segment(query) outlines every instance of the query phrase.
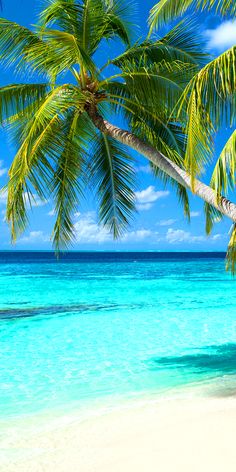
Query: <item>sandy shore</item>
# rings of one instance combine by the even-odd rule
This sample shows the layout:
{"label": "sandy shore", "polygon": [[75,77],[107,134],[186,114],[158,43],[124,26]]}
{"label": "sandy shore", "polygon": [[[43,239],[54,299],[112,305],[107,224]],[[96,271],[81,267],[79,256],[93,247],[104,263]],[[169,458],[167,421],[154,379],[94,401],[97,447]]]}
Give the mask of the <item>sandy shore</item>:
{"label": "sandy shore", "polygon": [[6,472],[78,472],[196,472],[224,472],[236,472],[236,449],[235,445],[236,429],[236,399],[228,398],[198,398],[200,399],[170,400],[154,403],[143,406],[138,405],[105,414],[99,417],[92,418],[81,423],[74,422],[62,428],[28,437],[10,445],[13,449],[24,453],[24,459],[6,462],[1,466],[0,470]]}

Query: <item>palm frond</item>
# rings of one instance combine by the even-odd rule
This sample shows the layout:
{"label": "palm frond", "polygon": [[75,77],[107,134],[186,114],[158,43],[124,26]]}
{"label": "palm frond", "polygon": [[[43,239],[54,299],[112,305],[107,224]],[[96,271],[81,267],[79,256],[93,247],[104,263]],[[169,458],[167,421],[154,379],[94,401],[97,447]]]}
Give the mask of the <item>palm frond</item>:
{"label": "palm frond", "polygon": [[205,230],[206,228],[206,233],[208,236],[211,232],[215,223],[221,221],[224,215],[213,206],[207,203],[205,203],[204,206],[205,215],[206,219]]}
{"label": "palm frond", "polygon": [[163,38],[149,38],[140,43],[138,42],[110,62],[115,65],[122,68],[122,65],[129,61],[134,61],[138,64],[141,65],[157,63],[164,61],[169,62],[174,61],[178,61],[189,64],[195,65],[196,69],[200,66],[205,65],[207,55],[202,51],[204,50],[200,35],[197,26],[195,22],[191,20],[183,20],[170,31]]}
{"label": "palm frond", "polygon": [[75,110],[70,112],[68,117],[63,125],[61,134],[65,137],[62,151],[57,161],[55,172],[50,187],[54,199],[56,220],[54,227],[52,236],[54,245],[57,251],[71,243],[75,238],[73,216],[78,207],[83,191],[83,169],[87,146],[88,130],[88,119],[86,115],[81,115],[80,111]]}
{"label": "palm frond", "polygon": [[[139,102],[148,109],[151,109],[155,112],[166,110],[167,105],[171,111],[172,110],[177,100],[179,100],[185,87],[188,74],[189,72],[189,79],[193,75],[192,66],[185,64],[185,73],[183,73],[183,64],[177,61],[171,63],[164,61],[160,63],[147,67],[138,67],[133,63],[126,63],[122,70],[120,77],[125,81],[126,87],[130,95],[137,103]],[[104,89],[106,90],[109,80],[103,82]]]}
{"label": "palm frond", "polygon": [[229,190],[234,190],[235,184],[236,157],[236,156],[236,129],[232,134],[224,147],[218,159],[213,171],[210,186],[215,189],[217,197],[221,194],[227,195]]}
{"label": "palm frond", "polygon": [[183,166],[183,158],[185,151],[186,141],[186,137],[180,124],[173,119],[169,122],[169,112],[167,107],[162,109],[155,107],[154,100],[149,106],[141,95],[136,98],[132,89],[128,88],[126,83],[114,82],[110,82],[105,87],[108,96],[107,100],[111,103],[114,108],[115,113],[122,113],[129,126],[134,134],[144,141],[152,145],[180,165]]}
{"label": "palm frond", "polygon": [[93,55],[103,39],[113,39],[118,38],[128,46],[130,43],[130,36],[131,26],[134,27],[133,20],[134,9],[133,6],[133,2],[127,2],[124,0],[83,0],[82,7],[83,11],[81,23],[81,43],[84,49],[89,51]]}
{"label": "palm frond", "polygon": [[191,174],[193,184],[195,176],[200,173],[205,163],[211,159],[214,148],[211,141],[213,133],[219,129],[223,122],[227,126],[232,126],[235,120],[236,112],[236,47],[231,48],[205,66],[190,82],[186,88],[178,104],[178,117],[183,113],[183,122],[187,118],[186,132],[188,137],[185,162],[186,168]]}
{"label": "palm frond", "polygon": [[82,50],[88,54],[93,54],[96,50],[103,38],[108,39],[118,37],[126,44],[129,44],[129,28],[130,24],[128,20],[131,5],[121,0],[116,1],[104,0],[83,0],[83,2],[79,2],[75,0],[51,0],[49,4],[41,13],[39,19],[39,23],[44,30],[47,27],[55,26],[59,29],[74,36],[79,46]]}
{"label": "palm frond", "polygon": [[[234,190],[235,186],[236,155],[236,129],[230,137],[223,149],[217,161],[213,171],[210,183],[210,187],[214,188],[216,195],[216,200],[219,200],[220,196],[227,195],[229,190]],[[205,204],[206,226],[206,231],[208,235],[211,231],[215,222],[221,220],[223,217],[222,213],[217,210],[212,206],[206,203]]]}
{"label": "palm frond", "polygon": [[162,116],[162,119],[153,119],[151,116],[148,120],[146,116],[142,118],[142,115],[136,115],[131,121],[132,132],[142,140],[150,144],[161,152],[181,167],[183,167],[183,159],[185,148],[186,138],[182,131],[182,130],[178,123],[168,122],[168,116]]}
{"label": "palm frond", "polygon": [[119,0],[115,1],[111,0],[104,0],[105,7],[105,11],[103,32],[104,36],[108,39],[116,37],[120,38],[126,45],[130,46],[131,33],[134,29],[134,23],[135,5],[134,1],[128,2],[125,0]]}
{"label": "palm frond", "polygon": [[157,29],[171,21],[179,17],[184,15],[189,8],[191,8],[195,11],[197,10],[202,11],[205,9],[209,10],[212,9],[217,13],[224,15],[230,15],[234,16],[236,12],[236,6],[234,1],[230,0],[180,0],[182,1],[174,0],[159,0],[154,6],[151,10],[149,20],[150,27],[151,31]]}
{"label": "palm frond", "polygon": [[31,111],[36,110],[42,98],[44,98],[49,88],[47,84],[14,84],[6,86],[0,88],[0,123],[6,122],[10,118],[15,115],[15,117],[20,115],[22,112],[24,110],[31,105]]}
{"label": "palm frond", "polygon": [[82,5],[77,3],[76,0],[49,0],[45,8],[40,12],[39,17],[39,25],[44,29],[48,27],[56,26],[56,29],[60,29],[69,33],[76,36],[82,21],[82,12],[83,8]]}
{"label": "palm frond", "polygon": [[21,135],[19,138],[21,145],[15,157],[9,172],[10,179],[8,185],[7,219],[11,225],[12,231],[12,237],[14,241],[18,234],[23,231],[27,222],[26,205],[24,195],[30,196],[31,190],[29,189],[33,186],[40,198],[44,198],[45,194],[48,190],[48,184],[47,175],[51,173],[52,166],[47,157],[54,159],[60,151],[60,142],[62,138],[59,125],[61,121],[69,109],[74,108],[83,111],[83,106],[87,99],[78,90],[72,86],[60,86],[49,92],[32,118],[27,120],[27,124],[23,129],[21,126]]}
{"label": "palm frond", "polygon": [[[43,38],[50,47],[55,52],[58,57],[61,57],[61,61],[60,70],[70,69],[72,67],[76,64],[78,64],[83,68],[88,70],[94,73],[96,69],[96,66],[87,52],[74,35],[69,33],[65,31],[46,29],[41,34]],[[37,51],[36,47],[31,50],[32,58],[34,57],[36,63]],[[51,66],[50,71],[52,73],[56,73],[58,64],[54,70]],[[41,60],[40,53],[38,55],[39,60]],[[38,65],[40,62],[38,60]],[[44,57],[41,58],[44,60]]]}
{"label": "palm frond", "polygon": [[188,106],[188,119],[185,132],[187,136],[187,141],[185,159],[185,168],[190,172],[192,189],[194,192],[194,183],[196,175],[199,175],[203,170],[205,166],[210,160],[213,153],[213,143],[212,136],[214,129],[209,116],[200,101],[196,91],[193,91]]}
{"label": "palm frond", "polygon": [[226,262],[226,270],[231,272],[234,276],[236,272],[236,225],[235,223],[232,227],[230,239],[229,244],[227,249]]}
{"label": "palm frond", "polygon": [[1,18],[0,19],[0,59],[4,66],[9,67],[15,64],[17,72],[23,72],[24,74],[28,71],[32,72],[36,71],[47,75],[51,68],[55,69],[56,65],[60,69],[60,60],[63,64],[63,58],[57,55],[56,53],[46,42],[39,38],[37,34],[26,28],[21,26],[14,22]]}
{"label": "palm frond", "polygon": [[122,146],[110,137],[103,134],[99,133],[96,138],[93,149],[93,155],[91,165],[91,174],[97,193],[99,204],[99,216],[100,222],[108,228],[116,239],[123,233],[124,229],[128,226],[135,209],[135,196],[134,192],[135,184],[135,175],[131,157],[129,157]]}
{"label": "palm frond", "polygon": [[159,178],[165,186],[169,185],[172,186],[176,193],[179,203],[182,205],[183,209],[184,216],[186,217],[187,221],[190,221],[190,205],[189,201],[188,192],[185,187],[184,187],[155,166],[151,164],[151,168],[154,174],[154,176]]}

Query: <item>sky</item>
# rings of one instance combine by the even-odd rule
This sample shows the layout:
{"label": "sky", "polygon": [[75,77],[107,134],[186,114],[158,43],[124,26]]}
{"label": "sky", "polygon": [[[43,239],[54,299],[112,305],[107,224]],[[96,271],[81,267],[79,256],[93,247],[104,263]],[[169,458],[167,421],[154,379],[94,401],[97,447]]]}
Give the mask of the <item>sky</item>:
{"label": "sky", "polygon": [[[135,165],[137,173],[137,188],[136,193],[137,213],[131,226],[124,235],[121,240],[114,242],[106,229],[98,225],[97,218],[97,209],[95,200],[91,194],[86,195],[74,216],[74,223],[77,240],[70,249],[77,250],[110,250],[125,251],[129,250],[152,251],[226,251],[231,223],[226,218],[221,222],[216,223],[211,237],[206,237],[203,204],[201,200],[194,196],[190,196],[191,214],[191,223],[186,221],[173,189],[168,187],[164,188],[160,181],[152,176],[147,162],[143,157],[131,152],[136,161]],[[13,246],[10,241],[10,232],[5,220],[6,195],[3,191],[0,195],[0,250],[49,250],[53,248],[50,238],[54,220],[52,201],[42,202],[36,197],[32,210],[29,214],[29,226],[25,232]],[[236,42],[236,21],[221,18],[207,14],[201,14],[198,18],[203,38],[210,52],[214,55],[222,52]],[[38,0],[4,0],[3,17],[29,27],[36,23],[37,15],[42,2]],[[7,183],[7,172],[16,151],[5,129],[1,132],[0,147],[0,188]],[[147,29],[146,22],[149,10],[154,4],[155,0],[137,0],[138,8],[135,22],[144,35]],[[222,129],[216,137],[215,160],[219,154],[230,134],[229,130]],[[14,76],[13,70],[1,70],[0,79],[0,86],[18,82],[20,78]],[[210,169],[204,177],[205,182],[209,181]],[[117,46],[113,44],[113,48],[119,52]]]}

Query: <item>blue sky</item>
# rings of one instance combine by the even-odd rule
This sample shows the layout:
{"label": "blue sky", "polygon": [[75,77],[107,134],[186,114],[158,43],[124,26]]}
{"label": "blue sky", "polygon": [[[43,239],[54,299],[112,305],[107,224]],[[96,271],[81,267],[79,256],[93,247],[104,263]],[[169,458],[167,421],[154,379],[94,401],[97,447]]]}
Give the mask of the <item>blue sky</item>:
{"label": "blue sky", "polygon": [[[138,182],[136,195],[138,212],[130,229],[124,236],[121,241],[114,242],[109,234],[105,229],[98,226],[96,214],[96,203],[90,194],[83,200],[74,217],[77,242],[72,249],[85,250],[157,250],[174,251],[185,250],[189,251],[206,250],[212,251],[225,250],[227,246],[229,232],[231,224],[226,219],[216,224],[213,233],[208,239],[205,235],[203,205],[198,197],[190,196],[191,210],[191,223],[187,224],[172,188],[163,188],[161,183],[151,175],[146,160],[140,156],[135,155]],[[4,194],[0,194],[0,248],[5,250],[16,249],[20,250],[27,249],[51,249],[50,235],[53,227],[53,216],[52,205],[50,201],[43,203],[36,199],[35,205],[30,213],[30,223],[28,229],[20,238],[16,245],[12,246],[10,242],[9,230],[4,220],[5,206],[6,199]],[[222,20],[211,15],[201,15],[200,20],[203,37],[213,55],[219,53],[236,42],[236,22],[230,21],[230,19]],[[36,16],[42,2],[37,0],[4,0],[4,8],[2,14],[5,18],[18,22],[26,26],[36,23]],[[0,148],[0,187],[7,182],[7,171],[16,151],[4,129],[1,133]],[[149,11],[155,2],[150,0],[138,0],[137,22],[144,34],[146,26],[145,22]],[[229,130],[223,130],[216,136],[216,156],[218,155],[230,134]],[[18,82],[20,81],[19,77],[15,78],[12,71],[1,70],[1,85]],[[209,173],[203,177],[207,182]]]}

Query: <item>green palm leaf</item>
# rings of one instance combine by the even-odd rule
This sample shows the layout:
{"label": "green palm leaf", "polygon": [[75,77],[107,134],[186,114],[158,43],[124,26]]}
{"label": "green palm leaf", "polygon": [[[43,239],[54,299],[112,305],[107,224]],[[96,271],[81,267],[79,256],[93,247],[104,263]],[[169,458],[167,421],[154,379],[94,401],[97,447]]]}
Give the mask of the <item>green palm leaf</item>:
{"label": "green palm leaf", "polygon": [[68,246],[75,238],[73,216],[78,207],[83,191],[83,187],[84,183],[83,172],[85,157],[87,150],[88,126],[88,120],[85,115],[81,115],[79,111],[76,110],[69,113],[68,117],[62,125],[61,134],[63,145],[62,153],[58,157],[55,172],[50,187],[54,199],[56,220],[54,227],[52,236],[54,245],[57,251],[62,248]]}
{"label": "green palm leaf", "polygon": [[0,88],[0,122],[3,123],[4,122],[13,116],[19,116],[20,113],[31,105],[32,112],[37,109],[37,107],[41,100],[47,94],[48,88],[48,84],[14,84],[6,86]]}
{"label": "green palm leaf", "polygon": [[[55,52],[58,57],[61,57],[61,62],[59,71],[69,69],[76,64],[78,64],[83,68],[88,70],[94,73],[96,68],[91,58],[84,47],[80,43],[74,35],[64,31],[47,29],[40,33],[42,37],[50,47]],[[32,56],[37,57],[37,51],[38,45],[31,50]],[[57,64],[55,68],[51,67],[50,72],[54,74],[57,72],[59,65]],[[40,59],[41,61],[40,50],[38,56],[38,61],[37,66],[41,65]],[[45,61],[44,56],[42,56],[42,61]]]}
{"label": "green palm leaf", "polygon": [[106,85],[105,89],[109,95],[107,100],[111,103],[114,108],[115,113],[122,113],[125,119],[128,123],[134,134],[144,141],[149,143],[169,157],[172,160],[182,166],[186,142],[186,138],[179,123],[174,121],[174,118],[170,123],[168,110],[166,109],[161,113],[160,106],[157,110],[153,101],[152,106],[147,106],[144,100],[141,100],[132,95],[132,90],[129,89],[125,83],[111,82]]}
{"label": "green palm leaf", "polygon": [[81,25],[82,19],[82,13],[83,7],[74,0],[50,0],[45,8],[40,12],[39,17],[39,22],[40,26],[44,29],[49,26],[55,26],[62,30],[62,31],[66,31],[71,34],[76,36],[78,33],[79,25]]}
{"label": "green palm leaf", "polygon": [[[135,112],[144,114],[144,110],[147,109],[147,117],[152,112],[155,117],[166,112],[168,106],[170,114],[177,100],[179,100],[186,85],[187,75],[190,79],[194,73],[192,65],[185,64],[185,68],[183,73],[183,63],[176,61],[171,63],[163,61],[158,64],[154,64],[151,66],[138,66],[134,63],[126,63],[122,68],[122,73],[117,76],[125,81],[120,87],[120,95],[114,93],[116,88],[118,92],[119,86],[116,79],[114,86],[111,80],[106,80],[100,85],[107,91],[109,91],[111,97],[116,98],[120,101],[120,96],[129,108],[135,107]],[[126,87],[127,92],[124,91]]]}
{"label": "green palm leaf", "polygon": [[222,213],[217,210],[216,208],[211,205],[207,203],[205,203],[204,208],[206,220],[206,226],[205,224],[206,234],[208,235],[210,234],[212,230],[215,223],[220,221],[223,217]]}
{"label": "green palm leaf", "polygon": [[[7,219],[11,225],[12,231],[12,239],[16,239],[17,235],[24,230],[27,222],[26,207],[26,200],[24,196],[26,194],[30,197],[32,185],[41,198],[45,198],[45,193],[48,189],[48,181],[47,176],[51,174],[52,165],[48,160],[49,150],[48,141],[54,143],[53,137],[55,132],[57,145],[57,150],[62,138],[59,132],[60,128],[58,126],[69,109],[76,106],[82,110],[86,99],[77,89],[72,86],[60,86],[49,92],[34,115],[27,121],[27,125],[20,128],[21,134],[19,138],[21,145],[15,157],[9,172],[10,179],[8,185]],[[54,150],[50,157],[54,159],[57,155]]]}
{"label": "green palm leaf", "polygon": [[155,177],[157,177],[163,182],[164,186],[168,185],[172,186],[176,193],[179,202],[182,206],[183,208],[184,217],[185,216],[189,222],[190,220],[190,206],[188,193],[185,187],[178,183],[173,179],[168,176],[155,166],[151,165],[151,168],[153,172]]}
{"label": "green palm leaf", "polygon": [[126,44],[129,44],[129,35],[127,29],[129,25],[129,19],[130,5],[123,1],[116,2],[103,0],[84,0],[82,3],[75,0],[64,1],[66,0],[51,0],[48,6],[40,13],[39,22],[43,28],[54,25],[63,31],[71,34],[75,37],[78,43],[83,50],[90,54],[94,53],[103,38],[108,39],[118,37]]}
{"label": "green palm leaf", "polygon": [[205,64],[207,55],[203,52],[203,44],[195,21],[186,20],[182,21],[168,32],[164,37],[156,39],[148,39],[140,43],[138,42],[112,61],[112,63],[120,67],[128,61],[130,62],[134,61],[138,64],[149,64],[158,63],[164,61],[170,62],[173,61],[178,61],[196,65],[196,68]]}
{"label": "green palm leaf", "polygon": [[36,71],[47,75],[51,68],[55,69],[56,65],[60,70],[60,61],[63,62],[63,58],[59,57],[56,53],[48,44],[38,37],[38,35],[30,30],[4,18],[0,18],[0,60],[7,67],[14,65],[17,66],[18,71],[26,73],[28,68],[31,72]]}
{"label": "green palm leaf", "polygon": [[236,272],[236,227],[235,223],[232,227],[230,239],[229,244],[227,249],[226,262],[226,268],[229,272],[230,271],[234,276]]}
{"label": "green palm leaf", "polygon": [[[218,200],[222,194],[227,195],[229,190],[234,190],[235,186],[236,153],[236,129],[230,137],[223,149],[217,161],[213,171],[211,180],[209,185],[216,191],[216,200]],[[206,224],[206,231],[208,235],[210,233],[215,222],[222,219],[222,214],[209,204],[205,204]]]}
{"label": "green palm leaf", "polygon": [[129,46],[130,44],[131,31],[133,31],[134,27],[134,9],[135,5],[133,1],[129,2],[125,0],[119,0],[115,2],[112,0],[104,0],[103,2],[105,5],[105,11],[103,31],[104,36],[107,38],[119,37],[125,44]]}
{"label": "green palm leaf", "polygon": [[99,132],[96,138],[93,148],[93,153],[91,165],[91,170],[92,180],[95,186],[97,192],[99,204],[99,216],[100,220],[113,234],[115,238],[120,236],[129,223],[135,208],[135,196],[134,192],[135,184],[135,174],[132,165],[132,158],[128,156],[123,147],[113,139]]}
{"label": "green palm leaf", "polygon": [[214,149],[212,142],[212,136],[215,131],[219,129],[223,122],[230,126],[235,122],[236,98],[236,47],[233,47],[205,66],[190,82],[186,88],[179,103],[179,108],[178,115],[183,121],[187,121],[186,132],[188,136],[185,161],[186,168],[191,174],[193,186],[195,176],[201,172],[204,166],[212,157]]}
{"label": "green palm leaf", "polygon": [[236,129],[232,134],[224,147],[218,159],[212,174],[211,183],[210,182],[211,187],[215,189],[217,197],[222,193],[227,195],[229,190],[234,190],[235,186],[235,181],[236,159]]}
{"label": "green palm leaf", "polygon": [[151,31],[164,25],[180,16],[184,15],[189,8],[202,11],[205,9],[214,9],[218,13],[222,15],[235,15],[236,11],[236,3],[232,0],[180,0],[182,1],[174,0],[160,0],[154,6],[151,10],[149,20],[150,27]]}

